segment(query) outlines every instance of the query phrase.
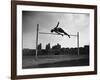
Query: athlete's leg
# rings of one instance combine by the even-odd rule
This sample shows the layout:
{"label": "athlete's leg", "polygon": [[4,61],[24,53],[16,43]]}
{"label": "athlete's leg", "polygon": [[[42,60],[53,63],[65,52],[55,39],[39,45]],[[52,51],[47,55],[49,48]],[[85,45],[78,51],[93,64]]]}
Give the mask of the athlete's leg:
{"label": "athlete's leg", "polygon": [[58,34],[63,36],[64,35],[59,32],[55,32]]}
{"label": "athlete's leg", "polygon": [[70,39],[70,35],[65,32],[62,28],[60,28],[58,29],[60,33],[64,33],[64,35],[67,35]]}
{"label": "athlete's leg", "polygon": [[70,39],[70,35],[68,33],[64,32],[64,34],[68,36]]}

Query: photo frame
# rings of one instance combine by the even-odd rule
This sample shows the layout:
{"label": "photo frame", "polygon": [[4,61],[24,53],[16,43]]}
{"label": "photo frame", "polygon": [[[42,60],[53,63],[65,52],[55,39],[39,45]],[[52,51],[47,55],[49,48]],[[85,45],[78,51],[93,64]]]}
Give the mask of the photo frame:
{"label": "photo frame", "polygon": [[[74,4],[54,3],[42,2],[22,1],[11,1],[11,80],[20,79],[38,78],[53,77],[69,76],[88,75],[92,75],[97,74],[97,6],[95,5],[88,5]],[[50,26],[55,26],[57,27],[62,25],[61,29],[52,29],[53,27]],[[48,34],[46,37],[41,34]],[[64,31],[65,30],[69,33],[68,34]],[[41,45],[44,47],[42,50]],[[52,38],[51,35],[55,35]],[[72,40],[70,39],[68,38],[72,38]],[[67,38],[65,38],[66,36],[67,35]],[[62,29],[62,28],[66,28],[64,29]],[[47,32],[50,31],[51,30],[51,32]],[[38,44],[41,43],[43,43],[42,44]],[[45,43],[50,43],[48,44]],[[48,46],[48,45],[49,45],[49,49]]]}

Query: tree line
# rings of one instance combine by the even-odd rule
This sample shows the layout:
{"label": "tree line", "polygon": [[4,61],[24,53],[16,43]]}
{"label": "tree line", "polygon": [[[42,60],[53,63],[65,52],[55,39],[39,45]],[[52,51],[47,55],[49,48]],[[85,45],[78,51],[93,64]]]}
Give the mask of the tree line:
{"label": "tree line", "polygon": [[[50,43],[46,44],[46,45],[45,49],[42,49],[42,45],[41,42],[38,46],[38,55],[77,55],[78,51],[76,46],[76,48],[64,48],[63,46],[63,49],[59,43],[51,47]],[[31,56],[31,55],[35,56],[36,52],[36,50],[34,49],[23,49],[22,53],[24,54],[22,55],[26,55],[29,56],[27,55]],[[79,52],[80,54],[84,54],[89,55],[89,45],[85,45],[84,47],[79,47]]]}

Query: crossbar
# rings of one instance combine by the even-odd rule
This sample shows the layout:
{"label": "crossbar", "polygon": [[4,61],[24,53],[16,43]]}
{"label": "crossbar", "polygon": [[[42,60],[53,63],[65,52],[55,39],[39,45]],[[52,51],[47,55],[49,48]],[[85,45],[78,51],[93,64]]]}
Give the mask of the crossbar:
{"label": "crossbar", "polygon": [[[60,34],[52,33],[40,32],[38,33],[41,34],[46,34],[57,35],[62,35]],[[70,34],[70,36],[76,36],[78,35],[74,35]]]}
{"label": "crossbar", "polygon": [[51,33],[39,32],[39,34],[50,34],[55,35],[59,35],[61,34]]}

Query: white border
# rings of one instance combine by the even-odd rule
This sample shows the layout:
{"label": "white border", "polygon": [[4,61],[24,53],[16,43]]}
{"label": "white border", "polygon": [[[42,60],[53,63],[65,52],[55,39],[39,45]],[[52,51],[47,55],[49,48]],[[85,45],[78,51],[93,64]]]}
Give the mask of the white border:
{"label": "white border", "polygon": [[[86,9],[70,8],[63,8],[53,7],[49,7],[33,6],[17,5],[17,75],[30,75],[34,74],[33,75],[37,74],[41,74],[56,73],[62,73],[77,72],[92,71],[94,71],[94,10],[92,9]],[[81,13],[89,13],[90,15],[90,54],[91,52],[90,57],[90,66],[75,67],[71,67],[55,68],[50,68],[34,69],[24,69],[23,71],[22,66],[22,10],[31,11],[47,11],[51,12],[49,11],[54,12],[66,12]]]}

